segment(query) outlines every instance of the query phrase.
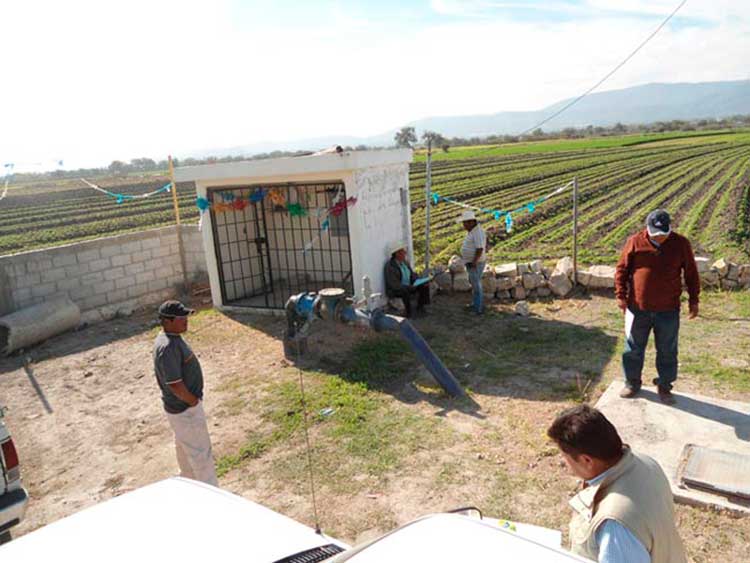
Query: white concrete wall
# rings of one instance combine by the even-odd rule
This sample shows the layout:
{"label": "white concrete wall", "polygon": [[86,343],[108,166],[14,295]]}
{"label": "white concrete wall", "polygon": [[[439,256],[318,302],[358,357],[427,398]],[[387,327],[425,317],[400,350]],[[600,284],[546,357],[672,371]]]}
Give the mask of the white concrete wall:
{"label": "white concrete wall", "polygon": [[[141,306],[154,304],[176,295],[183,278],[181,269],[176,227],[166,227],[0,257],[0,316],[55,297],[67,296],[80,306],[85,321],[94,321],[112,317],[120,311],[129,311]],[[194,225],[182,225],[188,275],[192,280],[205,279],[207,270],[200,234]]]}

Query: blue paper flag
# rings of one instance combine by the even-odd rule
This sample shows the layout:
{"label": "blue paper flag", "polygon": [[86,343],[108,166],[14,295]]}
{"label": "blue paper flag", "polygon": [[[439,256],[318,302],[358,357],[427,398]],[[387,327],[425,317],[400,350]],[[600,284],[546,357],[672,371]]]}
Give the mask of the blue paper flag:
{"label": "blue paper flag", "polygon": [[202,197],[198,197],[196,200],[196,205],[201,212],[205,211],[210,207],[210,203],[207,199]]}
{"label": "blue paper flag", "polygon": [[500,220],[502,216],[501,212],[499,210],[495,210],[493,215],[495,220],[500,221]]}
{"label": "blue paper flag", "polygon": [[527,205],[527,209],[530,214],[535,212],[535,206],[534,202],[532,202]]}
{"label": "blue paper flag", "polygon": [[433,193],[432,196],[433,204],[436,205],[437,205],[440,199],[440,197],[437,193]]}
{"label": "blue paper flag", "polygon": [[120,194],[116,196],[116,203],[119,204],[123,203],[124,199],[123,195]]}
{"label": "blue paper flag", "polygon": [[264,199],[265,194],[262,188],[257,188],[251,195],[250,193],[249,200],[252,202],[259,202]]}
{"label": "blue paper flag", "polygon": [[330,223],[330,222],[328,218],[324,220],[321,226],[324,231],[329,229]]}
{"label": "blue paper flag", "polygon": [[512,232],[513,225],[513,221],[512,214],[508,213],[505,220],[506,232],[508,233]]}

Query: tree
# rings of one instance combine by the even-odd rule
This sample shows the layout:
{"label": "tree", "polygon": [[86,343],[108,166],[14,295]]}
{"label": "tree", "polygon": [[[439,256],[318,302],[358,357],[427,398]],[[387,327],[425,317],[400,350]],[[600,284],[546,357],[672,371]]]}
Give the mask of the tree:
{"label": "tree", "polygon": [[434,147],[440,146],[447,143],[445,138],[440,134],[435,132],[429,131],[425,131],[422,136],[422,141],[425,145],[430,144]]}
{"label": "tree", "polygon": [[108,167],[108,169],[112,175],[119,175],[125,172],[126,165],[123,161],[115,160]]}
{"label": "tree", "polygon": [[413,144],[417,142],[417,138],[416,133],[414,127],[404,126],[395,134],[394,139],[396,143],[397,147],[404,148],[411,148]]}

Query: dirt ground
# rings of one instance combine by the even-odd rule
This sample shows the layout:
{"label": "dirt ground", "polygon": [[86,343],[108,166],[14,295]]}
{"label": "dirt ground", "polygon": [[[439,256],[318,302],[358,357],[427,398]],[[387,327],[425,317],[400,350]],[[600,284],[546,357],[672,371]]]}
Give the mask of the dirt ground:
{"label": "dirt ground", "polygon": [[[569,514],[566,503],[576,486],[543,434],[556,412],[581,400],[593,401],[619,373],[621,319],[610,298],[586,295],[569,301],[532,303],[530,319],[512,316],[510,306],[495,303],[480,321],[462,312],[465,296],[439,296],[430,317],[415,324],[471,394],[468,401],[451,400],[434,387],[409,352],[397,339],[343,326],[314,328],[306,358],[301,362],[308,391],[322,529],[348,542],[362,541],[423,514],[469,504],[479,506],[488,514],[565,530]],[[13,533],[18,536],[91,505],[177,473],[172,435],[163,412],[152,370],[151,349],[157,330],[152,311],[63,335],[23,353],[0,361],[0,403],[9,406],[6,421],[15,439],[31,501],[26,519]],[[284,357],[280,338],[284,319],[262,316],[230,316],[206,309],[193,318],[187,338],[201,361],[206,378],[206,408],[222,487],[312,525],[297,389],[299,373]],[[704,299],[703,319],[684,325],[679,390],[750,400],[750,374],[746,349],[750,329],[748,296],[712,295]],[[750,520],[679,505],[678,523],[692,560],[747,561]]]}

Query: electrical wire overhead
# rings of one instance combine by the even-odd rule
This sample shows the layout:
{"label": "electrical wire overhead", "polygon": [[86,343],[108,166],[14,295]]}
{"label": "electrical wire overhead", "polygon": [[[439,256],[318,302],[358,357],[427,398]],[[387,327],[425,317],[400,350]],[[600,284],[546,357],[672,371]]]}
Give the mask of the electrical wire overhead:
{"label": "electrical wire overhead", "polygon": [[560,109],[537,124],[521,132],[518,136],[523,136],[532,131],[539,128],[564,112],[580,101],[600,86],[628,62],[654,37],[658,34],[661,30],[677,13],[687,2],[687,0],[682,0],[678,6],[670,13],[652,33],[643,41],[622,61],[594,85],[576,98],[571,101]]}

